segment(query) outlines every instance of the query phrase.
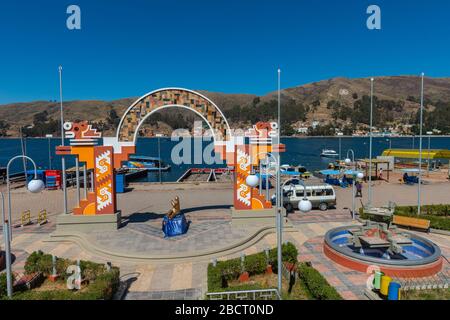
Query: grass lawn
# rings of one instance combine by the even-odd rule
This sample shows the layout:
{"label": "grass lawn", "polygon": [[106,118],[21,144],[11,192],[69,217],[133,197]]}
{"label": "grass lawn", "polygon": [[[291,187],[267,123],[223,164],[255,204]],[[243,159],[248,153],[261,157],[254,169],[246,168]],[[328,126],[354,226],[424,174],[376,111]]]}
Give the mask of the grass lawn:
{"label": "grass lawn", "polygon": [[[270,289],[277,288],[277,275],[275,274],[266,275],[265,273],[261,275],[257,275],[251,276],[248,282],[242,283],[237,280],[230,281],[228,284],[230,286],[225,290],[229,291],[240,290],[247,290]],[[308,300],[312,298],[305,286],[301,280],[296,281],[290,291],[289,288],[290,288],[289,281],[283,277],[282,280],[282,300]]]}
{"label": "grass lawn", "polygon": [[431,290],[414,290],[402,291],[401,294],[401,300],[450,300],[450,289],[433,289]]}

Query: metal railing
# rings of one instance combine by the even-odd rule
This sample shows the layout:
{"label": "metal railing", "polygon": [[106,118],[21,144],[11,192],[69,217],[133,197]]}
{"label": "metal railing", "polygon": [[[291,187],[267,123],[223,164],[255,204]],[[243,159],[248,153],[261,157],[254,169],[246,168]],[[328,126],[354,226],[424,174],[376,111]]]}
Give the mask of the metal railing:
{"label": "metal railing", "polygon": [[263,289],[261,290],[250,290],[240,291],[218,292],[212,292],[206,293],[206,298],[210,300],[282,300],[280,295],[277,289]]}
{"label": "metal railing", "polygon": [[448,289],[450,282],[450,275],[446,272],[441,272],[432,277],[418,278],[403,278],[405,279],[394,278],[393,281],[397,282],[401,285],[401,289],[405,291],[414,290],[420,290],[443,289]]}

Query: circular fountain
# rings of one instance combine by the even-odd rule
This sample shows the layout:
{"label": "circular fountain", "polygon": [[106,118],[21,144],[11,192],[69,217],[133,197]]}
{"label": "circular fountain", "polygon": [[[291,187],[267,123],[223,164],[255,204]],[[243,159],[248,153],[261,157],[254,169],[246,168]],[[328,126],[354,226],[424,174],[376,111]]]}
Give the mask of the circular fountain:
{"label": "circular fountain", "polygon": [[368,221],[364,226],[349,226],[332,229],[326,233],[324,244],[324,252],[326,256],[335,262],[351,269],[363,272],[371,272],[378,268],[387,275],[403,278],[413,278],[431,276],[437,273],[442,269],[443,261],[439,247],[429,240],[414,234],[400,231],[395,227],[388,228],[387,224],[381,223],[375,223]]}

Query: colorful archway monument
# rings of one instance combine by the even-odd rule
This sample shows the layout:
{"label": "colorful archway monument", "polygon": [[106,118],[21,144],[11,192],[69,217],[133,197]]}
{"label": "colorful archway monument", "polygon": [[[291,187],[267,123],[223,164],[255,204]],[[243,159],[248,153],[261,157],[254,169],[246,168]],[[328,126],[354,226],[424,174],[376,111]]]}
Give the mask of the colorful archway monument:
{"label": "colorful archway monument", "polygon": [[[275,145],[272,139],[278,136],[278,128],[276,123],[258,123],[241,135],[233,135],[226,119],[222,112],[213,102],[203,95],[191,90],[179,88],[165,88],[150,92],[137,100],[126,110],[119,124],[115,137],[103,137],[103,146],[97,146],[97,140],[102,136],[86,122],[70,123],[65,124],[65,136],[70,139],[70,146],[57,146],[57,155],[72,155],[78,157],[79,162],[84,162],[87,168],[93,171],[93,188],[73,209],[71,213],[58,216],[57,223],[57,230],[64,231],[109,230],[116,229],[120,226],[121,214],[116,205],[115,178],[115,169],[120,168],[130,155],[135,153],[139,129],[146,119],[154,113],[165,108],[184,108],[192,111],[199,115],[208,125],[213,135],[215,150],[228,165],[234,167],[235,171],[233,205],[232,212],[233,220],[236,224],[262,222],[274,225],[276,213],[270,201],[256,189],[246,185],[246,179],[267,153],[284,152],[284,145]],[[251,142],[246,144],[246,138]]]}

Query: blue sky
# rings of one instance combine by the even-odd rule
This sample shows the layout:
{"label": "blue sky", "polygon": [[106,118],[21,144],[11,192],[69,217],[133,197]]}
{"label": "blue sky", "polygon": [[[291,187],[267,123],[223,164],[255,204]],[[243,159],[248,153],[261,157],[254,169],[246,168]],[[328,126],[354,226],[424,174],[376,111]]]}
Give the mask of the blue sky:
{"label": "blue sky", "polygon": [[[138,96],[160,87],[173,86],[232,93],[252,93],[261,95],[276,90],[276,68],[282,68],[282,88],[290,87],[334,77],[361,77],[388,75],[418,74],[423,71],[429,76],[440,77],[450,76],[450,21],[450,2],[442,0],[415,1],[411,0],[380,1],[348,0],[275,0],[103,0],[39,1],[5,0],[0,3],[0,103],[23,101],[58,99],[58,63],[64,67],[64,100],[83,99],[103,99],[110,100],[123,97]],[[382,30],[371,31],[366,28],[366,8],[372,4],[380,5],[382,13]],[[75,3],[81,7],[81,30],[70,31],[66,27],[66,7]]]}

